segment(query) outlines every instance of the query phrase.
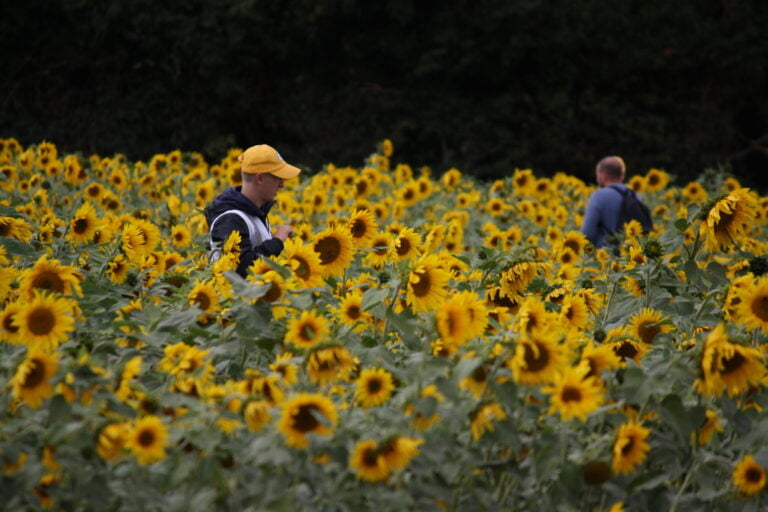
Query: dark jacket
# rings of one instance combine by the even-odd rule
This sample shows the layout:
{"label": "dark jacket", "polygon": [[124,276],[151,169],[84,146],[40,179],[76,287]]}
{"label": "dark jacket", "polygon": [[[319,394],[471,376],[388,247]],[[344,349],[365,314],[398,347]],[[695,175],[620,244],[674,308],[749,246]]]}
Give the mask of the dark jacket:
{"label": "dark jacket", "polygon": [[[237,273],[244,277],[254,260],[263,255],[272,256],[280,254],[283,249],[283,241],[278,238],[273,238],[265,241],[253,248],[250,241],[248,227],[243,219],[238,214],[230,214],[222,217],[216,222],[213,232],[209,234],[213,242],[219,245],[225,241],[233,230],[239,231],[241,236],[240,257]],[[217,197],[205,208],[204,212],[209,229],[214,220],[219,214],[232,209],[240,210],[249,215],[258,217],[268,228],[267,215],[274,203],[270,201],[259,207],[241,193],[241,186],[229,187]]]}

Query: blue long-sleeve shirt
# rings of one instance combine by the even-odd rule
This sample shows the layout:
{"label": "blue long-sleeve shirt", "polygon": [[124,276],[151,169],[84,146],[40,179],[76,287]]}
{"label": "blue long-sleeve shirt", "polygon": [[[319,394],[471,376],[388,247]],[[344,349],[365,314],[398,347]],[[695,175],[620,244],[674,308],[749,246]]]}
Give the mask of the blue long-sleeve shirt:
{"label": "blue long-sleeve shirt", "polygon": [[[623,198],[620,192],[610,187],[604,187],[595,191],[590,197],[586,209],[582,224],[581,231],[594,246],[599,248],[603,246],[605,241],[605,237],[613,233],[619,228],[618,224],[621,211],[621,207]],[[621,184],[612,185],[626,189],[626,185]]]}

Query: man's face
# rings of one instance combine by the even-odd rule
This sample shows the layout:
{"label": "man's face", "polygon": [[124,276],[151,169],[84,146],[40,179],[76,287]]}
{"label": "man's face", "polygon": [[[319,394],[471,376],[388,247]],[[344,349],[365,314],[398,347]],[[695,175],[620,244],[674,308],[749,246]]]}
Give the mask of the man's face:
{"label": "man's face", "polygon": [[262,179],[261,188],[262,194],[264,199],[270,201],[274,200],[278,191],[283,187],[283,180],[271,174],[267,173],[261,175],[261,181]]}

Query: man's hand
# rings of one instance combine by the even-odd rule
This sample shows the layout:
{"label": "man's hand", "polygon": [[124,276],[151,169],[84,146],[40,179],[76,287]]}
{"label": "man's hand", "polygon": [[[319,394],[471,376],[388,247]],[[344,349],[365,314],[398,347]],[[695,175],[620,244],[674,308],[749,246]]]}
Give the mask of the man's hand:
{"label": "man's hand", "polygon": [[275,237],[280,239],[284,242],[292,233],[293,229],[291,226],[281,225],[276,228]]}

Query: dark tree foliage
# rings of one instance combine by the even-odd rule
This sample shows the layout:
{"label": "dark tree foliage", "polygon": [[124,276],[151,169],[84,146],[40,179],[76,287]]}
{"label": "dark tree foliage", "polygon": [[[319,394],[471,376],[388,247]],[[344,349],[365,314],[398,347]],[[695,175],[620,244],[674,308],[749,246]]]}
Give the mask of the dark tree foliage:
{"label": "dark tree foliage", "polygon": [[682,0],[678,1],[528,0],[421,1],[301,0],[166,0],[43,0],[5,3],[0,8],[3,72],[0,76],[0,137],[17,137],[24,145],[50,139],[66,151],[125,153],[133,160],[176,149],[199,150],[212,159],[220,158],[228,147],[270,142],[292,161],[315,169],[327,162],[356,165],[386,136],[394,141],[397,161],[430,165],[440,172],[451,165],[483,178],[508,176],[517,166],[544,175],[561,170],[588,179],[598,158],[607,154],[621,154],[635,173],[659,166],[683,180],[693,179],[706,168],[722,167],[753,186],[765,189],[768,162],[768,2],[761,0]]}

